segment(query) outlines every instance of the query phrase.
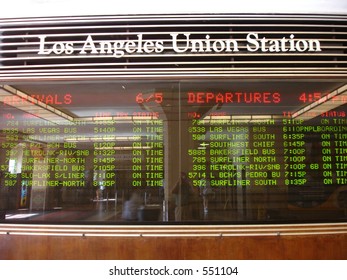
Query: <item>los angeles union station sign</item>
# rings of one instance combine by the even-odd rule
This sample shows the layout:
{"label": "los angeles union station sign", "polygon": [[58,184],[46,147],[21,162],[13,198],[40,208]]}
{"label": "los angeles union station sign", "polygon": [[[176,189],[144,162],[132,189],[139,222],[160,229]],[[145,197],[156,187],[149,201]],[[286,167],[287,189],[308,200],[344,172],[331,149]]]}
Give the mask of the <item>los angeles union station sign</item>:
{"label": "los angeles union station sign", "polygon": [[204,53],[209,54],[246,52],[253,53],[259,52],[262,53],[291,53],[322,52],[320,41],[316,39],[297,39],[294,34],[277,39],[269,38],[257,33],[248,33],[244,39],[225,39],[215,38],[211,35],[207,34],[200,37],[204,39],[193,39],[192,33],[170,33],[168,39],[160,40],[147,39],[145,34],[134,34],[133,39],[119,40],[99,40],[94,36],[86,34],[86,39],[79,42],[64,41],[54,42],[54,36],[46,35],[39,36],[39,46],[38,55],[109,55],[116,58],[120,58],[126,55],[137,54],[158,54],[166,52],[172,52],[178,54],[200,54]]}

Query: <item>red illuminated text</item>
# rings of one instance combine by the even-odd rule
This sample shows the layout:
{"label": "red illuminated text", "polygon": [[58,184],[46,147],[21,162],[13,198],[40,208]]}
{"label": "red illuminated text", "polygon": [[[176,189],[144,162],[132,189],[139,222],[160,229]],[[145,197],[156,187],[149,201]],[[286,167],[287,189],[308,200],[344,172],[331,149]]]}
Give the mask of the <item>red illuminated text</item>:
{"label": "red illuminated text", "polygon": [[[324,97],[329,95],[324,93],[319,92],[315,92],[309,93],[304,92],[299,96],[299,100],[304,103],[309,103],[321,100],[322,100],[323,103],[324,100],[321,99]],[[346,103],[347,101],[347,97],[343,95],[336,95],[338,96],[333,96],[331,99],[332,102],[341,103]]]}
{"label": "red illuminated text", "polygon": [[[50,94],[46,95],[42,94],[38,95],[34,94],[29,96],[48,105],[68,105],[72,103],[72,98],[71,94],[65,94],[61,96],[57,94]],[[33,103],[32,101],[24,97],[21,97],[13,95],[14,96],[6,96],[3,101],[4,105],[8,105],[13,106],[20,105],[27,102]]]}
{"label": "red illuminated text", "polygon": [[281,101],[281,97],[280,93],[274,92],[276,93],[264,92],[252,92],[248,93],[244,92],[233,92],[235,93],[229,92],[222,93],[204,92],[188,92],[187,95],[189,104],[193,104],[195,103],[202,104],[206,104],[213,103],[211,104],[226,103],[236,103],[257,104],[255,103],[264,104],[278,103]]}
{"label": "red illuminated text", "polygon": [[163,93],[158,93],[148,94],[138,93],[136,97],[136,101],[138,104],[147,103],[153,101],[158,104],[162,103],[163,101]]}

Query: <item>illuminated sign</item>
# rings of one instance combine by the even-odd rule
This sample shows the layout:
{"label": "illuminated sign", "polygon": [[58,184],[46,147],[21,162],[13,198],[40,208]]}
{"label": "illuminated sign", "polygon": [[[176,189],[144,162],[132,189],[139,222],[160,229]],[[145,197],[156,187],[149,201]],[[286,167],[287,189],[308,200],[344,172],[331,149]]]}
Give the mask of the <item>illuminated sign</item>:
{"label": "illuminated sign", "polygon": [[252,92],[248,93],[244,92],[219,92],[215,93],[211,92],[187,92],[188,100],[188,104],[216,104],[221,103],[226,104],[230,103],[261,104],[278,104],[281,100],[281,95],[277,92],[273,93],[267,92]]}
{"label": "illuminated sign", "polygon": [[[131,192],[140,193],[147,204],[161,205],[165,199],[171,199],[170,192],[182,170],[186,173],[194,191],[199,192],[202,182],[207,180],[215,193],[215,200],[211,205],[220,211],[217,219],[229,220],[227,206],[238,212],[243,206],[242,200],[253,203],[257,214],[259,205],[281,204],[279,208],[287,209],[288,204],[304,207],[314,207],[325,200],[332,192],[347,187],[347,153],[346,86],[342,86],[331,92],[326,89],[314,90],[306,84],[257,84],[226,82],[199,84],[185,82],[154,85],[150,83],[102,84],[102,91],[94,91],[101,88],[99,83],[82,85],[70,84],[52,84],[51,88],[27,85],[27,93],[9,86],[3,87],[3,119],[0,131],[0,173],[4,188],[18,189],[18,205],[39,209],[58,206],[60,189],[65,208],[69,205],[90,205],[121,197],[123,203]],[[53,122],[53,113],[58,114],[62,112],[73,115],[68,122]],[[313,105],[317,105],[308,109],[304,113],[316,112],[313,118],[292,116],[303,107]],[[60,110],[46,112],[41,103],[35,103],[32,97],[37,97],[40,101],[57,106]],[[335,109],[326,111],[326,101],[333,105]],[[40,115],[36,115],[37,106],[43,109]],[[47,200],[39,200],[45,192]],[[200,208],[194,199],[194,207]],[[102,93],[98,99],[95,92]]]}

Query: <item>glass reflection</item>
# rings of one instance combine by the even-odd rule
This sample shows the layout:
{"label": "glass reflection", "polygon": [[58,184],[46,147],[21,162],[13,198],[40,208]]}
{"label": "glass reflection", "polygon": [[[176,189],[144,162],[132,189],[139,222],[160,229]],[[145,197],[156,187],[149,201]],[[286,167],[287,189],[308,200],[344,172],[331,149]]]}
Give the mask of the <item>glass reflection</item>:
{"label": "glass reflection", "polygon": [[189,81],[183,82],[165,82],[29,84],[3,87],[0,94],[2,111],[0,161],[0,208],[6,215],[4,221],[82,223],[242,223],[328,221],[346,220],[347,211],[346,156],[346,110],[343,84],[320,82],[254,82]]}

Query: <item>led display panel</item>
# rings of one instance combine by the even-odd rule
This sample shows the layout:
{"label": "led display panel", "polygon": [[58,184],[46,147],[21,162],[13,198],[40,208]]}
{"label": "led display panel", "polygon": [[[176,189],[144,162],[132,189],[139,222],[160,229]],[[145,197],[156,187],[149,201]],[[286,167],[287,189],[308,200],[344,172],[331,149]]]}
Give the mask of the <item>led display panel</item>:
{"label": "led display panel", "polygon": [[86,223],[262,223],[345,221],[347,216],[347,120],[346,115],[347,87],[343,82],[275,80],[258,81],[250,80],[218,80],[166,81],[153,81],[37,83],[6,85],[0,87],[1,122],[0,129],[0,206],[3,222]]}

